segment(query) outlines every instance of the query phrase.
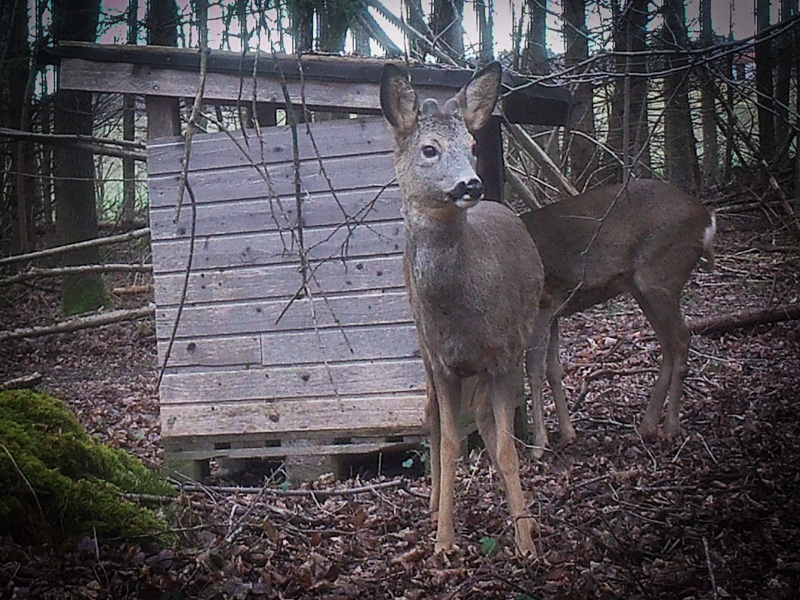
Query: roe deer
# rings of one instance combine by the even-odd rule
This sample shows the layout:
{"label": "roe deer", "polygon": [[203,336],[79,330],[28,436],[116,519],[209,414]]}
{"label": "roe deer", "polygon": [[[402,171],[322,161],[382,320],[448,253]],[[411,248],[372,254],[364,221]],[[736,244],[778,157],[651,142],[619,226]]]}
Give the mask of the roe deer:
{"label": "roe deer", "polygon": [[404,275],[428,380],[428,418],[430,434],[432,474],[431,509],[437,514],[436,553],[454,547],[453,502],[455,467],[460,448],[459,416],[463,380],[475,375],[475,388],[469,404],[490,456],[504,480],[518,552],[536,554],[531,534],[535,521],[529,516],[519,477],[519,463],[513,435],[517,399],[514,372],[520,367],[533,330],[543,278],[542,266],[535,245],[517,214],[496,202],[481,202],[484,187],[475,170],[473,134],[487,123],[496,103],[502,73],[499,63],[491,63],[478,72],[456,95],[441,106],[435,99],[420,100],[401,70],[391,64],[384,67],[380,88],[381,107],[396,140],[395,167],[403,201],[404,233]]}
{"label": "roe deer", "polygon": [[[663,359],[639,431],[644,438],[655,439],[665,398],[669,395],[663,434],[670,439],[680,431],[679,406],[687,363],[690,333],[680,310],[680,295],[693,269],[703,254],[713,266],[713,240],[716,228],[714,216],[697,200],[668,184],[655,180],[631,180],[625,189],[620,185],[606,186],[556,202],[522,217],[539,250],[545,270],[545,285],[529,358],[529,378],[541,377],[541,368],[546,363],[546,372],[555,403],[563,442],[571,442],[575,437],[566,403],[558,354],[558,318],[572,314],[624,293],[631,294],[652,326],[662,349]],[[540,455],[547,442],[547,433],[543,420],[541,395],[539,387],[533,398],[533,418],[535,455]]]}

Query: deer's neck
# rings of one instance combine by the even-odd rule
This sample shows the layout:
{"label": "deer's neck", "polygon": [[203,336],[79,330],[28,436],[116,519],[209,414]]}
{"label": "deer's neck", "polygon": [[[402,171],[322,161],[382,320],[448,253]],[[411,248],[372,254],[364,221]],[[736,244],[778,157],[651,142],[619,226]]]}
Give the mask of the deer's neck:
{"label": "deer's neck", "polygon": [[465,231],[467,227],[466,211],[462,210],[449,214],[445,219],[441,213],[429,213],[407,208],[404,213],[406,247],[405,256],[410,275],[418,288],[425,288],[435,294],[437,289],[443,293],[452,293],[452,287],[455,283],[463,282],[462,272],[465,262]]}

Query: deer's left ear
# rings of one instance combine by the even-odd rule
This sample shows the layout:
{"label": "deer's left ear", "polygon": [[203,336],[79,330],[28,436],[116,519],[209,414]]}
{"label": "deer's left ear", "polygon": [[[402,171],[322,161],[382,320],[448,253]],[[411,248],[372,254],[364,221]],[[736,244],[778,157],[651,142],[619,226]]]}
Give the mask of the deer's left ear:
{"label": "deer's left ear", "polygon": [[479,70],[472,78],[458,93],[455,98],[462,109],[465,122],[469,131],[474,133],[483,127],[489,119],[495,106],[500,92],[502,69],[499,62],[493,61]]}
{"label": "deer's left ear", "polygon": [[380,85],[380,101],[382,110],[385,117],[394,130],[396,134],[403,134],[415,127],[419,110],[417,96],[406,75],[396,66],[392,64],[386,64],[382,70]]}

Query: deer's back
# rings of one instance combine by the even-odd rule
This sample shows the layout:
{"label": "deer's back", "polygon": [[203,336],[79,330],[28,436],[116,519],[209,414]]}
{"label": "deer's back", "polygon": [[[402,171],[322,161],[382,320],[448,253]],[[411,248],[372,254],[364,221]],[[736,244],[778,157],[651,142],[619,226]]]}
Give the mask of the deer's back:
{"label": "deer's back", "polygon": [[505,371],[518,364],[531,336],[543,280],[543,270],[537,250],[523,224],[513,212],[498,203],[484,201],[467,211],[466,222],[456,245],[452,245],[448,235],[439,240],[424,239],[407,230],[407,245],[404,259],[408,290],[421,341],[430,356],[437,356],[447,367],[464,376],[482,372],[497,373]]}
{"label": "deer's back", "polygon": [[[670,185],[656,180],[637,180],[629,183],[626,191],[619,195],[620,185],[605,186],[577,196],[566,198],[522,217],[539,250],[545,271],[547,293],[551,295],[555,303],[568,302],[561,312],[568,315],[630,290],[639,269],[668,269],[670,277],[686,281],[703,252],[704,231],[711,223],[709,212],[698,200]],[[665,263],[661,258],[674,253],[676,257]],[[681,245],[680,253],[674,252],[677,243]]]}

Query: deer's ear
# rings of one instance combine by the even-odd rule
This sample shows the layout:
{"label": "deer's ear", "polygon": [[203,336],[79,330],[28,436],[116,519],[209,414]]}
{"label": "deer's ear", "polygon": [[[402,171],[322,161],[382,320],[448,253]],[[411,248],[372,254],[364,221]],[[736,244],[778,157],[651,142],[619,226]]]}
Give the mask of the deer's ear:
{"label": "deer's ear", "polygon": [[481,68],[458,93],[455,98],[462,109],[465,122],[469,131],[474,133],[483,127],[489,119],[499,96],[501,83],[502,70],[499,62],[494,61]]}
{"label": "deer's ear", "polygon": [[380,101],[383,114],[396,133],[403,134],[415,127],[419,108],[417,96],[410,84],[406,75],[396,66],[392,64],[386,64],[382,72],[380,86]]}

